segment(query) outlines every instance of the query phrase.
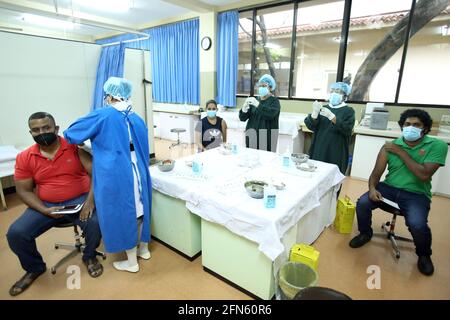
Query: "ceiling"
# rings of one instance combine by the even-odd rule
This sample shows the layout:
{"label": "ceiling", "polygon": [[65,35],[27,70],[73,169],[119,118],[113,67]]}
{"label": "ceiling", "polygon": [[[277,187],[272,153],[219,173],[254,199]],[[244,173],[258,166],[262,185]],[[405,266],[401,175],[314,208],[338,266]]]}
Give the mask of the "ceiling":
{"label": "ceiling", "polygon": [[[115,12],[108,9],[111,2],[123,0],[5,0],[0,1],[0,30],[18,32],[86,41],[92,41],[96,39],[118,33],[122,30],[131,29],[135,30],[182,19],[186,19],[197,16],[202,13],[217,11],[242,5],[254,4],[268,2],[267,0],[252,0],[248,1],[228,0],[129,0],[132,8],[123,12]],[[26,13],[40,17],[51,18],[65,21],[64,25],[44,25],[40,22],[26,20]],[[105,1],[109,4],[102,7],[94,8],[88,5],[96,2],[101,3]],[[115,30],[108,28],[115,25]],[[68,20],[76,23],[67,22]]]}

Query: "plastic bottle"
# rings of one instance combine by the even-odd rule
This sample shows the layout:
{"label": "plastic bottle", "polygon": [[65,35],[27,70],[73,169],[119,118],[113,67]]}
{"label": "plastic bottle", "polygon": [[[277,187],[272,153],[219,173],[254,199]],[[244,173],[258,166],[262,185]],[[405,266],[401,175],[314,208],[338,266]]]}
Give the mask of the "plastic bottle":
{"label": "plastic bottle", "polygon": [[200,160],[198,156],[196,155],[195,154],[192,165],[192,169],[195,174],[200,174],[202,172],[203,166],[203,165]]}
{"label": "plastic bottle", "polygon": [[272,185],[270,185],[264,188],[264,204],[266,208],[275,208],[276,204],[276,190],[274,186]]}
{"label": "plastic bottle", "polygon": [[286,148],[286,150],[282,157],[282,163],[284,167],[290,167],[290,155],[289,148]]}

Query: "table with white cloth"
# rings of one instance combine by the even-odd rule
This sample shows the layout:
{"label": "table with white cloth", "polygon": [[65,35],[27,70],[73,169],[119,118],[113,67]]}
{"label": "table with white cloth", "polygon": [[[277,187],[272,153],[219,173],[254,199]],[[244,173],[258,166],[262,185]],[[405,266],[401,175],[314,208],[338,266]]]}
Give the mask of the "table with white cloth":
{"label": "table with white cloth", "polygon": [[9,145],[0,146],[0,197],[3,209],[7,209],[5,197],[3,192],[3,188],[2,179],[13,175],[14,173],[15,161],[16,157],[19,152],[14,146]]}
{"label": "table with white cloth", "polygon": [[[279,265],[287,259],[288,252],[293,244],[301,242],[309,244],[316,240],[322,231],[333,222],[335,216],[336,192],[344,177],[339,171],[337,166],[313,160],[318,169],[314,172],[305,172],[297,169],[292,162],[289,167],[282,166],[282,159],[275,153],[240,147],[237,154],[224,154],[223,148],[217,148],[191,156],[176,160],[174,169],[169,172],[161,172],[155,165],[150,168],[153,188],[152,219],[152,235],[192,258],[201,251],[203,268],[229,281],[253,295],[263,299],[271,299],[275,293],[274,277]],[[265,208],[263,199],[253,199],[247,193],[243,183],[249,180],[261,180],[271,184],[274,179],[285,183],[285,189],[276,191],[276,208]],[[203,163],[203,171],[199,174],[194,174],[187,163],[194,159]]]}

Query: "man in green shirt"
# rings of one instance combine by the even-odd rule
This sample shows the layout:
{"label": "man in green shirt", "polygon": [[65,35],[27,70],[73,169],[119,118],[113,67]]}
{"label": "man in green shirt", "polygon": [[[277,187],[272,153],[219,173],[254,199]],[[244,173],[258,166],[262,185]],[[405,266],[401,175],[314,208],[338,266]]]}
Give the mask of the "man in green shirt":
{"label": "man in green shirt", "polygon": [[[360,197],[356,206],[359,234],[350,241],[350,247],[357,248],[370,241],[373,233],[371,226],[372,210],[385,206],[383,198],[390,200],[397,203],[405,218],[405,222],[412,235],[418,257],[418,270],[425,275],[433,275],[434,267],[431,258],[432,251],[431,246],[432,238],[431,231],[427,223],[431,200],[431,178],[440,166],[444,166],[448,148],[446,142],[427,136],[432,126],[432,119],[426,111],[418,109],[408,109],[402,113],[398,122],[402,130],[402,137],[397,138],[391,143],[386,143],[379,152],[375,166],[369,179],[369,191]],[[384,181],[380,183],[380,179],[387,166],[388,173]]]}

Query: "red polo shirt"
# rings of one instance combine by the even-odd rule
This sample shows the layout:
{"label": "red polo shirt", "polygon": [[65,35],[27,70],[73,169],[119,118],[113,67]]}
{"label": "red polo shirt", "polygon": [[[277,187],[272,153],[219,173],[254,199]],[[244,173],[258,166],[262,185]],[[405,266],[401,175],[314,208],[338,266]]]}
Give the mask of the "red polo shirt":
{"label": "red polo shirt", "polygon": [[18,154],[16,160],[14,176],[15,180],[33,179],[36,186],[37,195],[41,200],[54,203],[66,201],[77,197],[90,190],[90,178],[82,165],[78,155],[78,146],[69,144],[63,137],[58,137],[60,142],[60,147],[52,161],[42,155],[38,144],[34,145]]}

